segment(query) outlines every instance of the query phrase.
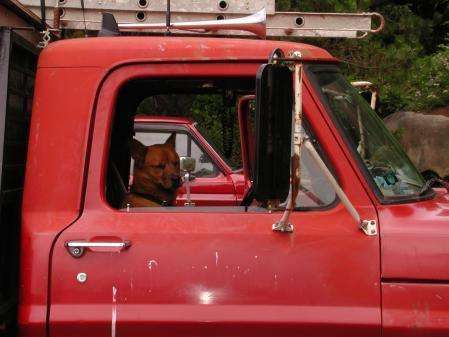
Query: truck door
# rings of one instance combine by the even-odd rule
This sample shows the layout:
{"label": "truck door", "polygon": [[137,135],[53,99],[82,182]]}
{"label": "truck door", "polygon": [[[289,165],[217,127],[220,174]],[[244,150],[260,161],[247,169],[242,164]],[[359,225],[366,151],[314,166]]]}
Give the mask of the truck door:
{"label": "truck door", "polygon": [[[272,225],[281,218],[282,212],[267,210],[256,205],[245,207],[159,207],[127,210],[112,208],[104,195],[108,162],[110,127],[116,87],[132,75],[147,76],[169,74],[179,76],[200,76],[204,71],[203,65],[193,63],[180,67],[168,64],[145,67],[138,65],[116,71],[105,83],[100,94],[95,118],[84,208],[78,221],[61,233],[54,245],[51,267],[49,329],[51,337],[156,336],[330,336],[361,337],[380,336],[380,287],[379,240],[377,236],[366,236],[359,228],[308,156],[305,150],[302,156],[302,181],[305,188],[313,193],[319,201],[300,192],[298,209],[290,217],[295,229],[293,233],[272,232]],[[307,89],[304,88],[304,112],[317,148],[363,219],[377,220],[376,212],[353,169]],[[255,76],[258,64],[235,64],[240,74]],[[208,64],[207,76],[218,76],[227,70],[227,64]]]}

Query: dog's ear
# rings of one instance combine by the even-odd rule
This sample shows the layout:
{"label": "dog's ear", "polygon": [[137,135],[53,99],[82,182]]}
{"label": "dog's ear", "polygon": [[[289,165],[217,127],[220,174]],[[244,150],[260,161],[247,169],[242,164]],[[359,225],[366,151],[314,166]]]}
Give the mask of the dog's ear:
{"label": "dog's ear", "polygon": [[141,167],[144,165],[147,149],[147,147],[137,140],[133,138],[130,142],[130,145],[131,155],[134,160],[137,167]]}
{"label": "dog's ear", "polygon": [[165,143],[166,145],[170,145],[174,148],[175,148],[176,142],[176,134],[174,131],[166,141]]}

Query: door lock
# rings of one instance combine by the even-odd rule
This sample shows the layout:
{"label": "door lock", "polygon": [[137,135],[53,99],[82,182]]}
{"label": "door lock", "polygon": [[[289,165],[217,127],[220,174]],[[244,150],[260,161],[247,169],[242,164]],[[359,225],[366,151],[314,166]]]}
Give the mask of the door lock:
{"label": "door lock", "polygon": [[82,272],[77,274],[76,278],[79,283],[85,283],[87,280],[87,274]]}
{"label": "door lock", "polygon": [[68,252],[69,250],[70,255],[76,258],[80,258],[84,253],[84,248],[82,247],[75,247],[67,246]]}

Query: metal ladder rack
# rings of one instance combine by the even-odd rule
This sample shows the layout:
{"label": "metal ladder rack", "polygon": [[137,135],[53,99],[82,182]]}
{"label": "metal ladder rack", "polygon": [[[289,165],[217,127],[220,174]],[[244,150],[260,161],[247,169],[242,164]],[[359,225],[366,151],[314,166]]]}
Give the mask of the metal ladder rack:
{"label": "metal ladder rack", "polygon": [[[266,35],[270,37],[326,37],[359,38],[363,37],[370,33],[376,33],[382,30],[384,22],[382,16],[377,13],[322,13],[300,12],[275,12],[275,0],[171,0],[171,22],[193,22],[209,20],[222,20],[239,18],[243,16],[253,14],[265,8],[267,16],[266,23]],[[81,0],[46,0],[46,14],[47,22],[52,28],[97,30],[101,29],[101,12],[111,12],[119,24],[126,23],[134,24],[145,23],[160,23],[166,21],[166,1],[154,0],[84,0],[84,14],[81,5]],[[20,0],[22,4],[26,5],[35,13],[40,16],[41,10],[41,0]],[[252,36],[252,34],[244,31],[217,30],[206,32],[206,34]],[[155,33],[150,29],[145,32]]]}

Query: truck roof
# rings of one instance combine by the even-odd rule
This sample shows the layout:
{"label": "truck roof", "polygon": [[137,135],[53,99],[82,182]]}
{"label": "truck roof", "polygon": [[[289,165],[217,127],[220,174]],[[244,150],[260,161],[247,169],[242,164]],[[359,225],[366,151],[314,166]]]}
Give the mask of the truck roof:
{"label": "truck roof", "polygon": [[126,62],[150,61],[155,62],[178,61],[262,61],[267,60],[271,52],[277,48],[282,48],[287,55],[291,51],[300,51],[305,62],[334,62],[338,61],[325,50],[311,45],[284,41],[225,38],[153,36],[122,36],[120,37],[104,37],[71,39],[54,42],[45,48],[41,55],[38,67],[93,67],[108,68]]}

